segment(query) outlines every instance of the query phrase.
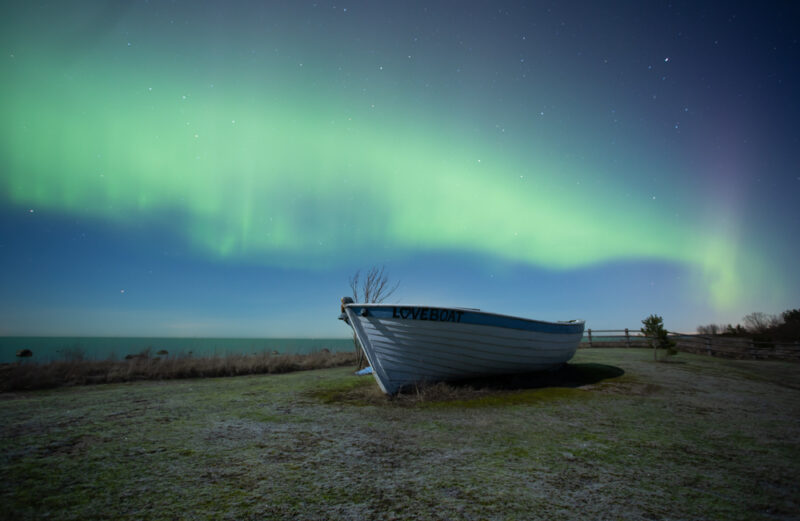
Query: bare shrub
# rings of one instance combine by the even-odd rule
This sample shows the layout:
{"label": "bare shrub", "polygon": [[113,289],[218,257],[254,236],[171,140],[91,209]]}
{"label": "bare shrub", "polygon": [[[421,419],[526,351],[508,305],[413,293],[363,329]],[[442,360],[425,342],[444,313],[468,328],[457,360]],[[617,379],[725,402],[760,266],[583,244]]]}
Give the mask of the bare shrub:
{"label": "bare shrub", "polygon": [[379,303],[384,301],[390,297],[396,291],[399,286],[399,282],[391,285],[384,266],[379,267],[373,265],[362,278],[360,269],[349,280],[353,301],[359,303]]}
{"label": "bare shrub", "polygon": [[719,332],[719,327],[715,324],[709,324],[707,325],[701,325],[697,327],[697,333],[703,335],[717,335]]}
{"label": "bare shrub", "polygon": [[770,329],[776,327],[781,324],[781,319],[775,315],[771,315],[761,312],[753,312],[742,318],[745,325],[746,330],[752,334],[764,334]]}

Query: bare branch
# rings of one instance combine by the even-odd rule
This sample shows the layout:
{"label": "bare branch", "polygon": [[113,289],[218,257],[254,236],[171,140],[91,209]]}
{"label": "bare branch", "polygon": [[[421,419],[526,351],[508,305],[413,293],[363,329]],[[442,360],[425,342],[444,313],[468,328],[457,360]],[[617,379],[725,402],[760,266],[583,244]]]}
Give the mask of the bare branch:
{"label": "bare branch", "polygon": [[354,302],[379,303],[384,301],[393,295],[399,286],[399,281],[393,285],[389,283],[389,278],[384,266],[378,267],[373,265],[364,275],[363,280],[361,274],[361,270],[357,271],[349,280],[350,287],[353,294]]}
{"label": "bare branch", "polygon": [[779,317],[761,312],[755,312],[744,316],[743,321],[748,332],[755,334],[764,334],[771,328],[777,327],[780,323]]}
{"label": "bare branch", "polygon": [[352,295],[354,302],[359,302],[359,286],[360,270],[357,270],[355,274],[349,279],[349,284],[351,289]]}

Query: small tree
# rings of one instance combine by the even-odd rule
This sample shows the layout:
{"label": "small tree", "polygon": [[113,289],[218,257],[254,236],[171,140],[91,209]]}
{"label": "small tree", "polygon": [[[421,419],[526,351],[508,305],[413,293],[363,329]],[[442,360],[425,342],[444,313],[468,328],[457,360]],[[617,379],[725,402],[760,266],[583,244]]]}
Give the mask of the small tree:
{"label": "small tree", "polygon": [[654,314],[641,321],[644,327],[640,330],[649,340],[654,349],[654,360],[657,360],[657,353],[658,349],[665,349],[667,355],[673,355],[677,354],[677,350],[675,349],[676,343],[672,340],[668,338],[668,332],[664,327],[662,317]]}
{"label": "small tree", "polygon": [[800,340],[800,309],[791,309],[783,312],[782,314],[783,324],[776,329],[776,336],[783,341],[796,341]]}
{"label": "small tree", "polygon": [[[375,266],[368,269],[366,273],[362,278],[361,270],[358,270],[349,280],[353,301],[357,303],[379,303],[384,301],[393,295],[399,286],[399,281],[393,285],[389,282],[389,278],[384,266],[379,267]],[[357,359],[357,364],[359,369],[366,366],[366,362],[363,351],[354,332],[354,343]]]}
{"label": "small tree", "polygon": [[787,310],[783,312],[781,316],[782,316],[784,323],[790,324],[791,323],[800,323],[800,309],[790,309],[792,310]]}

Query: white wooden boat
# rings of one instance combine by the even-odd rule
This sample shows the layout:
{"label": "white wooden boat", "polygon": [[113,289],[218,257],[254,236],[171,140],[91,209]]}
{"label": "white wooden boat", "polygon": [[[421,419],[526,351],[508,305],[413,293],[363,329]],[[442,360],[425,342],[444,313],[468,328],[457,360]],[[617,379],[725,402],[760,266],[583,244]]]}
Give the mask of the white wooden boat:
{"label": "white wooden boat", "polygon": [[381,389],[388,394],[394,394],[404,387],[417,383],[453,380],[491,375],[523,373],[547,370],[558,368],[572,358],[583,335],[585,321],[547,322],[485,312],[476,309],[355,303],[348,296],[342,299],[342,313],[339,317],[352,327]]}

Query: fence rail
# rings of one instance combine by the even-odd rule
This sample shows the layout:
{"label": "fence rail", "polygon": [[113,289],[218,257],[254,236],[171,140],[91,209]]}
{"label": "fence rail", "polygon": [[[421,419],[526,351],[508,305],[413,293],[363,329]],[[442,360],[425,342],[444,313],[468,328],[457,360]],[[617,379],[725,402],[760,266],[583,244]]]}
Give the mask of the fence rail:
{"label": "fence rail", "polygon": [[[732,337],[713,335],[685,334],[670,332],[669,337],[675,341],[677,350],[692,353],[719,357],[741,359],[778,360],[800,361],[800,342],[766,342],[756,341],[750,338]],[[650,340],[638,330],[626,329],[617,330],[599,330],[587,329],[581,343],[581,348],[633,348],[652,347]]]}

